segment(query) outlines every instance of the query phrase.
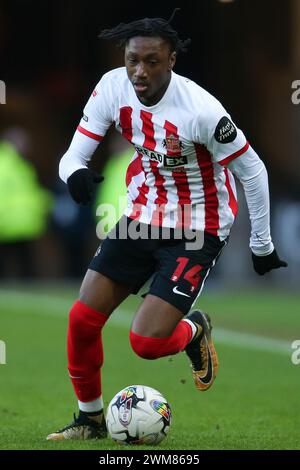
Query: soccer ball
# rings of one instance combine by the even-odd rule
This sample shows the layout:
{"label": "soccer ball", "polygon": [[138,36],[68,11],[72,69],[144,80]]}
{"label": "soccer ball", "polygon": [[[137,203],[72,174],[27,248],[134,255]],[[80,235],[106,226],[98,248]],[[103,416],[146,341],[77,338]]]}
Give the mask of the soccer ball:
{"label": "soccer ball", "polygon": [[108,432],[112,438],[119,443],[126,444],[144,444],[155,445],[161,442],[165,437],[169,430],[171,422],[171,411],[170,406],[165,398],[156,390],[150,387],[143,385],[131,385],[118,392],[113,398],[109,404],[107,411],[106,421]]}

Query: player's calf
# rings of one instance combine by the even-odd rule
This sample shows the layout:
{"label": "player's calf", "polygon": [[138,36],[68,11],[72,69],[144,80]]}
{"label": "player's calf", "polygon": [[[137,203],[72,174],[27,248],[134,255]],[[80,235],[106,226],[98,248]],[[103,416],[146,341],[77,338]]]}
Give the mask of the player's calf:
{"label": "player's calf", "polygon": [[132,331],[130,333],[130,340],[132,348],[137,355],[146,359],[155,359],[166,356],[176,354],[184,349],[187,343],[190,341],[192,334],[190,325],[184,321],[180,321],[175,328],[173,332],[170,336],[162,338],[160,337],[150,337],[142,336]]}

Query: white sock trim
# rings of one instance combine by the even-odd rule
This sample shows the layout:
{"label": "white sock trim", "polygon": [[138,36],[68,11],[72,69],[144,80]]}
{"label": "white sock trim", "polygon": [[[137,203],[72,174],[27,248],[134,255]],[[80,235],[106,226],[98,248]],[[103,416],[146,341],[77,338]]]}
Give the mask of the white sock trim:
{"label": "white sock trim", "polygon": [[183,321],[187,322],[191,327],[192,331],[192,337],[190,341],[192,341],[192,340],[194,337],[197,331],[197,327],[196,326],[191,320],[187,319],[183,319]]}
{"label": "white sock trim", "polygon": [[78,405],[80,410],[84,412],[94,412],[101,411],[103,408],[103,401],[102,396],[95,400],[88,402],[80,402],[82,401],[78,400]]}

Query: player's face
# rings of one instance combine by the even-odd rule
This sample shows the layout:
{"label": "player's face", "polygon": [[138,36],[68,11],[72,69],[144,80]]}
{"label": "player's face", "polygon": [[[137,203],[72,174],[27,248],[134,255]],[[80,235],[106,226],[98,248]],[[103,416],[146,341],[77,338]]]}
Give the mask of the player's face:
{"label": "player's face", "polygon": [[171,78],[171,72],[176,60],[176,52],[171,52],[169,43],[158,37],[149,37],[137,36],[128,40],[125,50],[125,63],[129,79],[133,85],[136,94],[139,100],[147,106],[151,106],[157,103],[163,96],[167,88]]}

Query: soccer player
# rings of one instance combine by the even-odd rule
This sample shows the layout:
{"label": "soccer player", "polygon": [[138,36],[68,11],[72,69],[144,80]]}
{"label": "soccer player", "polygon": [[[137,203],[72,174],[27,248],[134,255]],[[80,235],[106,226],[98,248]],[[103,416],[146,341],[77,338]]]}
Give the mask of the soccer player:
{"label": "soccer player", "polygon": [[[59,170],[60,178],[67,183],[71,195],[77,203],[87,204],[91,201],[95,185],[103,178],[87,167],[92,155],[112,124],[133,146],[135,151],[127,170],[128,206],[112,234],[105,238],[90,264],[80,290],[80,296],[70,311],[68,334],[68,369],[78,401],[79,414],[71,424],[48,436],[51,440],[101,438],[106,437],[100,371],[103,361],[101,331],[110,315],[131,293],[135,293],[152,276],[152,281],[147,294],[134,317],[130,333],[131,347],[141,358],[153,359],[185,351],[190,359],[195,386],[201,391],[209,389],[213,383],[218,369],[217,355],[211,335],[210,317],[201,311],[191,309],[202,289],[204,282],[226,243],[237,211],[236,193],[233,173],[243,185],[251,221],[250,245],[255,272],[262,275],[273,269],[288,266],[278,257],[271,240],[269,221],[269,195],[267,173],[265,166],[219,101],[194,82],[173,72],[177,53],[184,50],[189,42],[181,40],[169,21],[159,18],[146,18],[103,31],[99,37],[106,39],[118,39],[125,52],[125,66],[110,71],[103,76],[90,97],[79,125],[68,150],[61,160]],[[191,234],[195,235],[194,243],[190,242]],[[141,232],[140,238],[131,235]],[[158,229],[153,237],[153,227]]]}

